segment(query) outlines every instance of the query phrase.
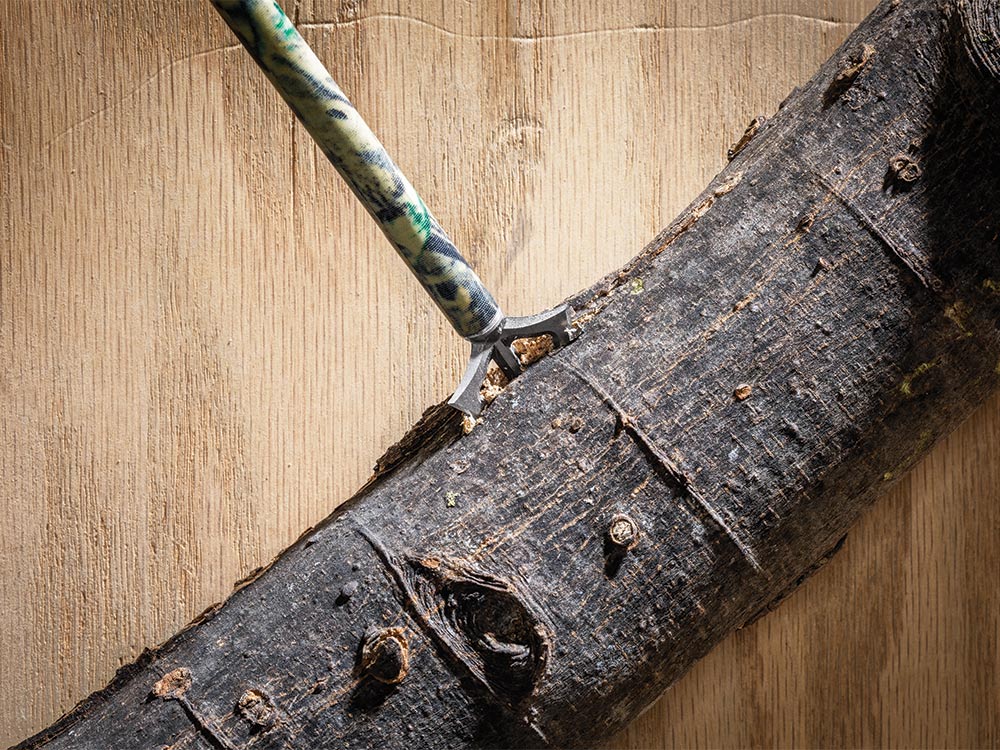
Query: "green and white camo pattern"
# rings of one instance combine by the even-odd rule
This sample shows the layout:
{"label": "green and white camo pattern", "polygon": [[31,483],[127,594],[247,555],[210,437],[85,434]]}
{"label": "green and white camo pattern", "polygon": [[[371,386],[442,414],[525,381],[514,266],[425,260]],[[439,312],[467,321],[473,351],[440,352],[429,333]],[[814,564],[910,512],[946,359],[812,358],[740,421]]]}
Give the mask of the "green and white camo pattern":
{"label": "green and white camo pattern", "polygon": [[277,3],[272,0],[213,0],[214,5],[378,224],[432,298],[462,336],[474,337],[494,329],[504,317],[497,303],[428,210],[425,204]]}

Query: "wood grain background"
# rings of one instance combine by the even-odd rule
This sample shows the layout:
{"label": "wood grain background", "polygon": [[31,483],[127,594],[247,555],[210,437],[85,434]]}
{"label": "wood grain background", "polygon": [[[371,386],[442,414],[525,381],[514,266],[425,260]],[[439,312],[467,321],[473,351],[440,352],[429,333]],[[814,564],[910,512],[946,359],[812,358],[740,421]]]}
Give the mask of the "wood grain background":
{"label": "wood grain background", "polygon": [[[207,3],[0,1],[0,170],[3,210],[0,243],[0,742],[11,743],[49,723],[126,663],[226,595],[234,581],[272,557],[359,487],[376,458],[432,403],[445,398],[463,368],[466,351]],[[872,0],[615,0],[472,2],[468,0],[299,0],[285,8],[511,314],[525,314],[549,305],[625,262],[682,208],[724,163],[725,152],[754,115],[772,112],[794,85],[805,81],[873,5]],[[862,521],[839,556],[775,613],[727,640],[617,740],[614,747],[987,747],[1000,745],[1000,402],[996,398],[942,444]]]}

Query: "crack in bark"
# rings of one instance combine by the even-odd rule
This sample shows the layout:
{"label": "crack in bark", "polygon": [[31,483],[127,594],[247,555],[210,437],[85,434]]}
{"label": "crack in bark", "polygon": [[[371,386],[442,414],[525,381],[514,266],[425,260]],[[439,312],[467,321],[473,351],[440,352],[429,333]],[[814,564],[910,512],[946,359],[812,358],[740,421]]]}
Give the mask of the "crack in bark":
{"label": "crack in bark", "polygon": [[665,475],[683,490],[711,520],[718,529],[728,538],[757,573],[767,578],[771,577],[760,563],[753,549],[741,539],[734,529],[725,521],[717,509],[695,488],[691,479],[674,464],[671,460],[638,425],[633,417],[627,413],[603,387],[587,374],[572,364],[566,362],[565,367],[594,392],[616,417],[616,434],[621,431],[626,432],[642,451],[657,471]]}
{"label": "crack in bark", "polygon": [[840,192],[838,188],[822,175],[814,170],[814,177],[842,207],[846,209],[858,222],[860,226],[864,229],[886,249],[891,257],[898,261],[915,276],[923,287],[936,292],[942,291],[944,285],[941,280],[918,254],[900,246],[891,240],[863,210],[852,200]]}
{"label": "crack in bark", "polygon": [[165,697],[164,700],[178,702],[185,715],[199,735],[215,750],[239,750],[239,748],[222,735],[213,730],[208,722],[202,718],[189,700],[184,695]]}

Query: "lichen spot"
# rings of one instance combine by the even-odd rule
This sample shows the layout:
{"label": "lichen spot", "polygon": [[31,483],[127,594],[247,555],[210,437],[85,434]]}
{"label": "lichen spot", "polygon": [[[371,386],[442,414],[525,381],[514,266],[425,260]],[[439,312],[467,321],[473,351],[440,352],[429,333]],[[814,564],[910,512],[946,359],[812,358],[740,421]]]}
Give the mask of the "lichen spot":
{"label": "lichen spot", "polygon": [[903,378],[899,388],[902,395],[906,397],[913,395],[913,387],[914,381],[935,367],[937,363],[936,359],[931,361],[922,363],[914,370]]}

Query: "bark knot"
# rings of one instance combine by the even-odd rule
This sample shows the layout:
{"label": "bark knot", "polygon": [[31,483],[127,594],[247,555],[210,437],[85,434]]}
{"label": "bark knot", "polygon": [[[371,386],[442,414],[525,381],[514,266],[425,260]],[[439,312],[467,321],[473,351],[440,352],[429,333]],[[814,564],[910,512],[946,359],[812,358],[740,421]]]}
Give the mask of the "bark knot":
{"label": "bark knot", "polygon": [[764,123],[766,119],[763,115],[759,115],[750,121],[743,134],[732,147],[727,150],[727,158],[730,162],[743,150],[756,135]]}
{"label": "bark knot", "polygon": [[190,670],[185,667],[180,667],[168,673],[155,683],[152,689],[152,694],[156,697],[166,700],[177,699],[182,698],[187,691],[191,686],[193,679]]}
{"label": "bark knot", "polygon": [[872,45],[864,44],[842,60],[837,74],[832,80],[823,96],[823,107],[829,107],[848,92],[868,65],[870,61],[874,56],[876,51]]}
{"label": "bark knot", "polygon": [[409,642],[404,629],[400,627],[382,628],[370,627],[363,637],[358,663],[358,673],[363,678],[370,678],[387,685],[399,684],[405,677],[409,668]]}
{"label": "bark knot", "polygon": [[471,561],[433,552],[417,555],[393,552],[370,530],[361,528],[361,533],[377,553],[396,582],[421,627],[460,676],[469,677],[487,692],[512,707],[517,707],[534,692],[543,674],[551,650],[552,636],[541,612],[528,593],[526,580],[518,584],[483,569]]}
{"label": "bark knot", "polygon": [[256,689],[249,689],[242,694],[237,703],[237,711],[257,729],[265,731],[274,727],[278,722],[279,718],[278,711],[271,698],[265,693]]}
{"label": "bark knot", "polygon": [[635,547],[639,541],[640,531],[638,523],[629,516],[622,514],[618,514],[612,518],[608,531],[608,538],[612,545],[622,551],[626,551]]}
{"label": "bark knot", "polygon": [[894,182],[909,185],[917,181],[922,176],[922,169],[916,158],[910,154],[900,152],[889,159],[889,169]]}

